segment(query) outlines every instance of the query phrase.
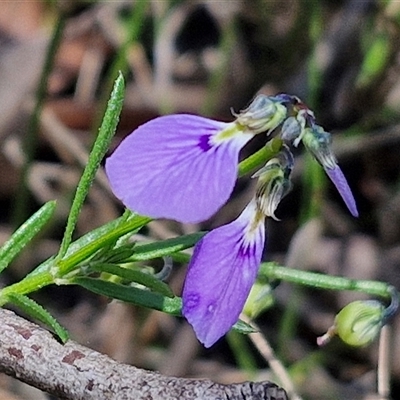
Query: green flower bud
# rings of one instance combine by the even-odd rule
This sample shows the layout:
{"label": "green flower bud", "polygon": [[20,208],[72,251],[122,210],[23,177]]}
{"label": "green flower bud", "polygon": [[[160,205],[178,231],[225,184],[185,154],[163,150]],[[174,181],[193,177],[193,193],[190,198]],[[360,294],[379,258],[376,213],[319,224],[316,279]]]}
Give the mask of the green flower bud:
{"label": "green flower bud", "polygon": [[263,283],[256,281],[253,286],[247,299],[244,307],[243,312],[246,315],[251,319],[254,319],[264,311],[272,306],[274,302],[274,298],[272,294],[272,290],[270,284]]}
{"label": "green flower bud", "polygon": [[270,133],[284,121],[287,115],[287,110],[281,101],[265,95],[258,95],[253,101],[248,108],[244,109],[238,114],[233,114],[237,118],[236,122],[248,129],[251,133],[256,134],[264,132]]}
{"label": "green flower bud", "polygon": [[335,330],[337,335],[347,344],[353,346],[365,346],[371,343],[379,334],[385,319],[385,307],[378,301],[370,300],[372,301],[355,301],[345,306],[337,315],[335,319]]}
{"label": "green flower bud", "polygon": [[337,162],[336,158],[333,153],[331,148],[332,140],[330,133],[326,132],[322,127],[314,124],[313,127],[305,128],[302,135],[302,141],[307,150],[310,151],[323,167],[325,169],[333,169],[337,166]]}
{"label": "green flower bud", "polygon": [[[299,121],[295,116],[291,116],[286,119],[282,126],[281,131],[281,139],[287,142],[292,142],[301,136],[302,133],[305,127],[305,122],[303,125],[302,122],[304,121]],[[297,148],[296,144],[295,145]]]}
{"label": "green flower bud", "polygon": [[271,217],[277,220],[275,216],[275,210],[284,196],[290,191],[291,187],[290,174],[293,168],[293,157],[287,146],[284,146],[282,151],[278,155],[267,162],[265,166],[258,171],[252,176],[253,178],[257,177],[258,181],[256,189],[256,200],[259,210],[266,216]]}

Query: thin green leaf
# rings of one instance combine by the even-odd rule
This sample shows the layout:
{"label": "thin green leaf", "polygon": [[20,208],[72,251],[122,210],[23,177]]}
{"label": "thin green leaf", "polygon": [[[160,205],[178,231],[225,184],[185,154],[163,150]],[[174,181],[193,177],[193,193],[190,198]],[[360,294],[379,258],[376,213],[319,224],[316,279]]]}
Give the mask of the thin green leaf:
{"label": "thin green leaf", "polygon": [[128,261],[136,261],[153,259],[163,257],[183,250],[192,247],[204,236],[206,232],[199,232],[197,233],[189,234],[175,238],[143,244],[141,243],[137,243],[134,249],[133,256],[129,257]]}
{"label": "thin green leaf", "polygon": [[165,283],[158,279],[152,275],[136,270],[121,267],[117,265],[111,264],[100,263],[96,263],[92,265],[91,264],[91,268],[99,272],[103,272],[118,276],[129,281],[130,282],[134,282],[143,285],[152,290],[170,298],[174,298],[174,294],[169,286]]}
{"label": "thin green leaf", "polygon": [[33,318],[40,321],[53,330],[63,343],[67,342],[69,338],[69,334],[57,321],[51,314],[40,305],[28,297],[17,293],[9,293],[8,296],[9,302],[15,305],[24,312]]}
{"label": "thin green leaf", "polygon": [[76,277],[69,282],[71,283],[79,285],[95,293],[137,305],[157,310],[174,315],[181,315],[182,302],[181,298],[176,296],[172,298],[166,297],[160,294],[136,288],[98,279],[85,277]]}
{"label": "thin green leaf", "polygon": [[12,261],[42,229],[50,219],[55,211],[56,205],[56,201],[50,201],[45,204],[25,222],[20,226],[4,244],[0,249],[0,272],[2,272]]}
{"label": "thin green leaf", "polygon": [[123,104],[125,90],[124,79],[120,73],[115,82],[99,132],[89,156],[87,164],[84,170],[78,185],[68,218],[67,224],[58,255],[57,260],[62,259],[65,255],[71,242],[73,233],[83,204],[98,169],[101,161],[104,157],[109,147],[112,138],[115,132],[119,119]]}
{"label": "thin green leaf", "polygon": [[189,263],[191,257],[189,254],[182,252],[178,252],[170,255],[170,256],[173,260],[175,262],[183,264]]}
{"label": "thin green leaf", "polygon": [[125,263],[133,254],[136,243],[128,243],[120,245],[117,243],[115,247],[105,247],[99,251],[96,255],[96,259],[110,264],[118,264]]}

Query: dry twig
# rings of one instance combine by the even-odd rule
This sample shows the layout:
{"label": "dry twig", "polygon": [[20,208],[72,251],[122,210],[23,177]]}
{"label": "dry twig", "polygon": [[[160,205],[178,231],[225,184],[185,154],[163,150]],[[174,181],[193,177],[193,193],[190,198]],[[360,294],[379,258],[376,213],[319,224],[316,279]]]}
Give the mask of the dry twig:
{"label": "dry twig", "polygon": [[0,370],[38,388],[64,399],[78,400],[103,399],[137,399],[170,400],[174,399],[231,400],[261,399],[270,400],[288,400],[285,391],[271,382],[263,382],[255,383],[249,382],[227,385],[218,384],[208,380],[201,380],[167,377],[157,373],[118,363],[107,356],[70,341],[63,346],[47,331],[7,310],[0,310]]}
{"label": "dry twig", "polygon": [[271,369],[274,373],[284,384],[287,389],[289,396],[291,400],[302,400],[299,394],[297,394],[295,386],[291,378],[283,364],[276,358],[274,351],[256,323],[248,318],[245,314],[241,314],[240,318],[244,321],[252,326],[255,330],[255,332],[248,335],[250,339],[256,348],[268,363]]}

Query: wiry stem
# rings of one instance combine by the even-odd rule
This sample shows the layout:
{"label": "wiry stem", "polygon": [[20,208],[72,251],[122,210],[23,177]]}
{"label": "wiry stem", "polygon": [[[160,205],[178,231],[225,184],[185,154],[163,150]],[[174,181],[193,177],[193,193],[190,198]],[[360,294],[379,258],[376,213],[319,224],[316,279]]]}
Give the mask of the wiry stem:
{"label": "wiry stem", "polygon": [[271,263],[263,263],[260,268],[259,275],[270,280],[273,279],[286,281],[301,285],[314,287],[318,289],[339,290],[343,291],[345,290],[362,292],[368,294],[382,297],[388,300],[398,293],[393,293],[393,287],[386,283],[377,281],[365,280],[356,280],[348,278],[328,275],[288,268]]}

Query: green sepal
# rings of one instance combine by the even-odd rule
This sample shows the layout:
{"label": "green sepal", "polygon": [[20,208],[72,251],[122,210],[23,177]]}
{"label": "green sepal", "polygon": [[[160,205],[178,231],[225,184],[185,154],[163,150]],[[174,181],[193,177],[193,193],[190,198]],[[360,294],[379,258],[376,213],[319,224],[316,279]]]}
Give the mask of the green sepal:
{"label": "green sepal", "polygon": [[336,332],[343,342],[351,346],[366,346],[375,340],[378,336],[383,325],[384,320],[385,308],[380,302],[374,300],[360,301],[362,300],[349,303],[336,315],[334,325]]}
{"label": "green sepal", "polygon": [[66,343],[69,339],[69,335],[68,333],[47,310],[33,300],[26,296],[16,293],[9,293],[7,297],[9,301],[31,317],[42,322],[54,332],[60,339],[62,343]]}
{"label": "green sepal", "polygon": [[126,302],[160,311],[174,315],[181,315],[182,302],[181,298],[176,296],[172,298],[164,296],[159,293],[155,293],[150,291],[137,288],[94,278],[82,277],[75,277],[69,281],[69,283],[76,284],[85,288],[95,293]]}
{"label": "green sepal", "polygon": [[207,232],[198,232],[196,233],[190,234],[182,236],[175,238],[168,239],[145,244],[137,243],[135,247],[132,256],[126,261],[140,261],[158,258],[170,255],[183,250],[194,246]]}
{"label": "green sepal", "polygon": [[232,328],[234,330],[237,332],[244,334],[248,334],[257,332],[257,328],[256,330],[254,327],[247,323],[239,319]]}
{"label": "green sepal", "polygon": [[2,272],[39,232],[40,232],[53,215],[56,207],[56,201],[50,201],[45,204],[19,227],[3,245],[0,249],[0,272]]}
{"label": "green sepal", "polygon": [[145,273],[140,271],[128,268],[121,267],[117,265],[113,264],[101,263],[95,263],[89,267],[98,272],[103,272],[114,275],[118,276],[126,280],[143,285],[152,290],[170,298],[174,298],[174,294],[169,286],[149,273]]}

